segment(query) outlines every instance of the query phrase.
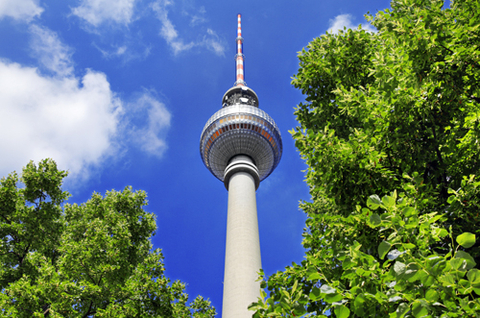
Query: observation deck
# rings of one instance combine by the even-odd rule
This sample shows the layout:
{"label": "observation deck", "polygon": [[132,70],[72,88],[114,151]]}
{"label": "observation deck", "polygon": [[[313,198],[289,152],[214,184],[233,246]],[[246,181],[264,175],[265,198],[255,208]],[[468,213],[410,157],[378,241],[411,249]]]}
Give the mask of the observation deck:
{"label": "observation deck", "polygon": [[[231,159],[237,155],[245,155],[251,158],[253,162],[259,171],[260,181],[264,180],[276,167],[281,159],[282,151],[282,142],[280,132],[274,120],[265,112],[253,104],[253,98],[241,97],[232,94],[230,98],[236,99],[230,106],[228,104],[214,114],[207,122],[202,132],[200,142],[200,152],[205,165],[219,180],[224,181],[224,172]],[[246,90],[248,87],[242,86],[240,90]],[[228,101],[228,95],[227,98],[223,101]],[[232,91],[236,93],[236,89]]]}

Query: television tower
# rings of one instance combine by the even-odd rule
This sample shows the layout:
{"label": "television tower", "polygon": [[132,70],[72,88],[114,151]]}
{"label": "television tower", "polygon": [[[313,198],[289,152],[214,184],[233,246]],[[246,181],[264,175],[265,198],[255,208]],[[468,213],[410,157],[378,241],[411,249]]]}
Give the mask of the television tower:
{"label": "television tower", "polygon": [[241,26],[241,15],[238,13],[236,68],[236,80],[233,87],[226,91],[222,99],[222,108],[209,119],[203,129],[200,140],[200,153],[204,164],[225,186],[228,192],[227,238],[226,247],[222,317],[227,318],[243,318],[252,317],[252,312],[248,311],[248,306],[260,296],[260,283],[256,282],[261,265],[260,249],[255,192],[261,181],[270,175],[279,163],[282,153],[282,143],[280,132],[273,119],[265,112],[258,108],[259,101],[256,93],[245,83],[244,68],[243,41]]}

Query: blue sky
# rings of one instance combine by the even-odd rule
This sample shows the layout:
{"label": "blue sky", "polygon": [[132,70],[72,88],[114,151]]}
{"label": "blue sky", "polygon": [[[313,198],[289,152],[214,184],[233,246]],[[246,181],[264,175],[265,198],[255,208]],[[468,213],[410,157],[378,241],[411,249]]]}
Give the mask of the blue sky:
{"label": "blue sky", "polygon": [[367,24],[362,15],[389,7],[389,1],[315,0],[282,1],[114,0],[0,0],[0,162],[0,176],[21,168],[29,161],[50,157],[56,160],[60,168],[71,171],[64,187],[73,194],[68,202],[85,202],[94,191],[102,193],[112,189],[120,190],[129,185],[147,191],[149,199],[147,210],[156,214],[158,229],[152,243],[164,251],[167,276],[187,282],[187,291],[192,298],[199,294],[211,300],[221,315],[223,269],[226,229],[227,192],[222,184],[204,167],[199,154],[199,140],[204,124],[221,106],[221,97],[235,82],[235,61],[236,14],[241,13],[245,60],[245,81],[258,94],[261,108],[274,118],[281,131],[284,148],[282,160],[276,170],[260,185],[257,194],[262,264],[266,273],[271,274],[294,262],[301,262],[304,253],[301,243],[305,217],[298,209],[298,201],[309,199],[308,188],[303,181],[305,165],[300,158],[288,131],[297,125],[292,110],[304,97],[289,84],[298,67],[297,53],[310,41],[328,30]]}

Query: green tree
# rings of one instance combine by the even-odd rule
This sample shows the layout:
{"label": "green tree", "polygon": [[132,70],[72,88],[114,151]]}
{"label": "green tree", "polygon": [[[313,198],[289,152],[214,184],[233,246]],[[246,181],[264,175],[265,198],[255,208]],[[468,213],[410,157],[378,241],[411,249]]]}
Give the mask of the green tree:
{"label": "green tree", "polygon": [[302,202],[301,207],[308,216],[303,244],[306,249],[305,260],[263,279],[262,285],[269,293],[263,292],[262,299],[251,306],[257,317],[277,316],[394,317],[480,317],[480,245],[477,238],[480,233],[480,129],[480,2],[476,0],[453,1],[448,9],[441,0],[396,0],[391,3],[392,8],[368,17],[379,32],[369,33],[359,29],[324,35],[312,41],[299,55],[300,67],[292,82],[306,97],[306,102],[298,105],[295,113],[300,124],[292,133],[298,149],[308,165],[306,180],[310,188],[311,202]]}
{"label": "green tree", "polygon": [[14,172],[0,182],[0,315],[7,317],[214,317],[215,311],[208,301],[199,296],[188,305],[188,296],[184,291],[185,285],[179,281],[171,282],[164,274],[163,256],[159,249],[152,250],[151,238],[156,229],[154,214],[145,212],[146,194],[141,191],[133,192],[129,186],[121,192],[110,191],[103,197],[95,192],[91,199],[82,205],[64,203],[69,194],[61,189],[62,181],[68,173],[58,170],[54,160],[43,160],[37,166],[31,162],[24,168],[21,179]]}

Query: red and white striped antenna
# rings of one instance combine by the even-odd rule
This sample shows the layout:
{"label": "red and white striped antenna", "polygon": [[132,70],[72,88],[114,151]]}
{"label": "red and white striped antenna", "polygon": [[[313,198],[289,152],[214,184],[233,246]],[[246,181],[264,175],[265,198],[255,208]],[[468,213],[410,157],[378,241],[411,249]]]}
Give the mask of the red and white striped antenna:
{"label": "red and white striped antenna", "polygon": [[236,65],[236,80],[234,84],[234,86],[246,86],[245,78],[244,73],[244,64],[243,45],[243,41],[241,29],[241,14],[238,14],[238,21],[237,36],[236,40],[237,46],[237,54],[235,55]]}

